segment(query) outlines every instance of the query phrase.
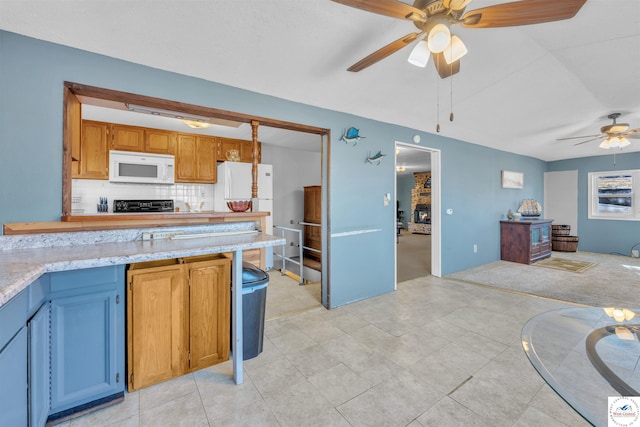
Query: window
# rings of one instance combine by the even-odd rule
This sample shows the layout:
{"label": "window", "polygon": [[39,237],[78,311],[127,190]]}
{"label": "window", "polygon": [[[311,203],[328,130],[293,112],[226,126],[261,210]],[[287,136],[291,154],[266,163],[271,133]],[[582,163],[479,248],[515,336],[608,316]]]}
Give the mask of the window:
{"label": "window", "polygon": [[598,172],[589,173],[589,219],[640,220],[640,170],[629,170],[625,171],[620,171]]}

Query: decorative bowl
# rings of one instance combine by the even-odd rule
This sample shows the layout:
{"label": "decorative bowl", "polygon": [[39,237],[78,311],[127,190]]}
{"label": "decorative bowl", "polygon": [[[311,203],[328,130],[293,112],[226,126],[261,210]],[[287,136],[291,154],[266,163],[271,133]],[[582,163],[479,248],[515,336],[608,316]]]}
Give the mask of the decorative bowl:
{"label": "decorative bowl", "polygon": [[234,212],[244,212],[248,210],[251,206],[251,201],[249,200],[246,200],[242,201],[231,201],[227,202],[227,206]]}

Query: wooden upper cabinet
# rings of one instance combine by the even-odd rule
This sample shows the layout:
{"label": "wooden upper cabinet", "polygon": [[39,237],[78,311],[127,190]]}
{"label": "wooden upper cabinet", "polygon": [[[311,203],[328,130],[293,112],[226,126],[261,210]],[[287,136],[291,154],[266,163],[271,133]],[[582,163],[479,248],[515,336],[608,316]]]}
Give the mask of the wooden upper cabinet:
{"label": "wooden upper cabinet", "polygon": [[73,178],[92,179],[108,179],[109,175],[108,170],[108,154],[110,142],[109,125],[105,123],[84,120],[82,123],[80,155],[78,172],[73,174]]}
{"label": "wooden upper cabinet", "polygon": [[144,152],[144,137],[145,135],[144,128],[117,124],[112,124],[113,139],[111,145],[111,149],[116,150],[131,151]]}
{"label": "wooden upper cabinet", "polygon": [[177,134],[176,132],[153,129],[144,129],[144,152],[173,155],[175,152],[175,147],[177,138]]}
{"label": "wooden upper cabinet", "polygon": [[[224,138],[220,138],[218,154],[218,158],[222,161],[226,160],[230,150],[237,150],[241,162],[247,162],[251,163],[252,161],[253,142],[252,141]],[[261,162],[261,144],[258,142],[258,162]]]}
{"label": "wooden upper cabinet", "polygon": [[65,103],[64,130],[66,137],[71,141],[71,155],[72,161],[76,162],[80,160],[80,156],[81,136],[82,132],[81,127],[82,126],[81,113],[82,109],[81,104],[78,98],[65,87]]}
{"label": "wooden upper cabinet", "polygon": [[192,135],[188,134],[178,134],[177,138],[176,157],[176,182],[183,182],[215,183],[217,178],[217,163],[216,156],[217,138]]}

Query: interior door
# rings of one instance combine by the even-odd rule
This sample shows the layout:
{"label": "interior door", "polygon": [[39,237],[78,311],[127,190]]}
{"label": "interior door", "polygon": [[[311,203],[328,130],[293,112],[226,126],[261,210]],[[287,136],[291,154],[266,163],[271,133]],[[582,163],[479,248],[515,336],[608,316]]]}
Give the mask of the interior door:
{"label": "interior door", "polygon": [[571,226],[571,235],[578,235],[578,170],[567,171],[545,172],[544,177],[544,218],[553,219],[555,224]]}

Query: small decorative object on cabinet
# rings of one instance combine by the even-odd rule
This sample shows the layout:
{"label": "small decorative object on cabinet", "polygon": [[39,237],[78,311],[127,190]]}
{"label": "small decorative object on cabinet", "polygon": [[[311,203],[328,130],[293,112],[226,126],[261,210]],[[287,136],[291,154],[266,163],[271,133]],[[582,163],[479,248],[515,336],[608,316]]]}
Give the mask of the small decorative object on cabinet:
{"label": "small decorative object on cabinet", "polygon": [[540,216],[542,212],[542,208],[540,204],[536,200],[532,199],[526,199],[522,201],[522,202],[517,212],[521,214],[523,218],[524,217],[528,217],[530,218],[534,217],[536,218]]}
{"label": "small decorative object on cabinet", "polygon": [[551,256],[552,247],[551,240],[551,224],[553,220],[523,220],[519,221],[500,221],[501,229],[501,260],[516,262],[524,264],[530,264],[538,260]]}
{"label": "small decorative object on cabinet", "polygon": [[235,162],[240,161],[240,155],[238,150],[236,149],[231,149],[226,152],[226,160]]}

